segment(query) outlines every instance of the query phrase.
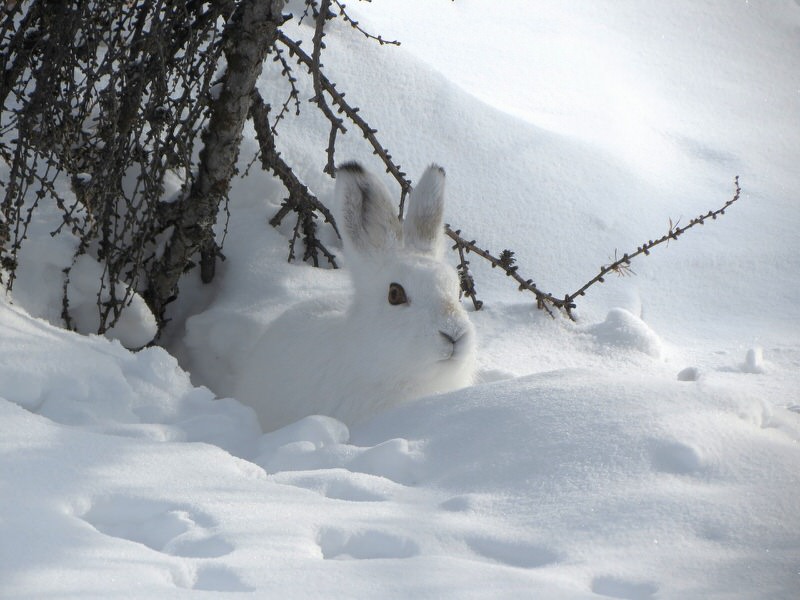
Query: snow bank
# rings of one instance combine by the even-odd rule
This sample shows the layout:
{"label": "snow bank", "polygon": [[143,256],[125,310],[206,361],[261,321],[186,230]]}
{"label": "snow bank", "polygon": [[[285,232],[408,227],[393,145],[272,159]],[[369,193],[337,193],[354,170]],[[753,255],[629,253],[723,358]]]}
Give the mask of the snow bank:
{"label": "snow bank", "polygon": [[[534,593],[556,598],[751,597],[789,598],[795,583],[800,507],[792,491],[798,487],[800,419],[796,413],[771,405],[746,380],[764,376],[730,372],[729,377],[689,383],[628,367],[614,373],[588,369],[561,370],[479,386],[393,409],[352,430],[330,418],[312,416],[271,434],[259,435],[254,414],[233,400],[214,400],[208,390],[195,388],[167,354],[158,349],[132,354],[116,343],[58,330],[0,304],[0,424],[0,474],[2,485],[3,536],[23,543],[2,545],[0,571],[4,593],[16,598],[54,596],[183,598],[190,591],[271,593],[283,597],[520,597]],[[254,460],[247,463],[220,448]]]}
{"label": "snow bank", "polygon": [[215,400],[214,394],[207,389],[194,387],[175,359],[161,348],[152,347],[133,354],[117,343],[98,336],[83,336],[62,330],[31,318],[21,310],[0,301],[2,356],[0,363],[0,396],[57,423],[86,428],[91,431],[157,441],[209,441],[241,456],[260,431],[250,410],[231,400]]}

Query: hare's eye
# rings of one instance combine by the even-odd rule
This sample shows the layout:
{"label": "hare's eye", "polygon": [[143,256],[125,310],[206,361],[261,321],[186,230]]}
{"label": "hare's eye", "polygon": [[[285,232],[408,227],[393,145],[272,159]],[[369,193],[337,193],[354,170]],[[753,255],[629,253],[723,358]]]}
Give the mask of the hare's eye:
{"label": "hare's eye", "polygon": [[405,304],[408,302],[405,290],[400,284],[396,283],[391,283],[389,287],[388,300],[390,304],[395,305]]}

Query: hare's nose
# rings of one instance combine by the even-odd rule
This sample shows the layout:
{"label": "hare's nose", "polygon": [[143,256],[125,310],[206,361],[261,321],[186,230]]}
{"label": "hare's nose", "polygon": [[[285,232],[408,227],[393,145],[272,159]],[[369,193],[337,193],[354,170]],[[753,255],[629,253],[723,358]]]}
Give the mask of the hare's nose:
{"label": "hare's nose", "polygon": [[456,337],[451,336],[451,335],[444,331],[439,330],[439,332],[441,336],[442,336],[448,341],[454,345],[457,343],[458,339],[460,339],[461,335],[459,335]]}

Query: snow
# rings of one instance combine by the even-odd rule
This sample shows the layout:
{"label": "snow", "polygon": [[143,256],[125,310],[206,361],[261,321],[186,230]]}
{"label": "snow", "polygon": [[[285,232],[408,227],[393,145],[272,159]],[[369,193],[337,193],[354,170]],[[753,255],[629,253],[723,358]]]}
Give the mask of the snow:
{"label": "snow", "polygon": [[[795,598],[800,585],[800,254],[797,164],[800,160],[799,4],[795,2],[599,2],[584,4],[508,0],[499,8],[473,1],[384,0],[348,6],[365,28],[405,42],[400,48],[378,47],[343,25],[332,29],[324,63],[407,172],[418,173],[434,161],[448,170],[446,220],[492,250],[514,249],[521,272],[557,295],[576,289],[612,257],[665,232],[670,218],[687,220],[723,204],[733,194],[733,175],[741,175],[743,197],[720,218],[634,262],[632,277],[611,277],[579,299],[576,322],[550,318],[497,271],[471,258],[483,310],[469,313],[479,338],[477,385],[405,403],[350,426],[329,416],[313,415],[264,434],[252,409],[230,396],[236,371],[263,332],[287,309],[347,293],[347,273],[286,264],[288,221],[278,232],[265,225],[283,196],[280,184],[255,171],[234,185],[224,262],[212,287],[186,278],[163,347],[130,352],[152,333],[152,318],[140,304],[112,339],[60,329],[62,270],[70,265],[74,239],[48,236],[58,216],[43,211],[31,225],[13,295],[0,302],[0,598],[182,598],[204,593],[213,597],[358,598]],[[332,197],[333,183],[321,174],[328,133],[308,105],[295,128],[280,134],[281,151],[325,202]],[[100,272],[88,256],[73,268],[74,309],[93,307],[98,299],[85,284]],[[351,127],[338,154],[380,170],[355,128]],[[262,76],[262,93],[280,99],[272,71]],[[328,247],[341,250],[331,231],[322,229]],[[309,37],[306,26],[289,30],[292,37]]]}

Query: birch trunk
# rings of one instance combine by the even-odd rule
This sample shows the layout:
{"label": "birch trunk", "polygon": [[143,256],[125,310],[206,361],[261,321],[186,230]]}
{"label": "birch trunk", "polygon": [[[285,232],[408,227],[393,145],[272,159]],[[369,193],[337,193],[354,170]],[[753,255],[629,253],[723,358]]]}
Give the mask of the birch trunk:
{"label": "birch trunk", "polygon": [[278,28],[284,21],[282,14],[285,0],[242,0],[225,29],[223,42],[227,66],[219,96],[213,103],[207,127],[203,134],[198,174],[189,192],[181,201],[181,210],[163,257],[153,265],[146,297],[151,308],[159,321],[163,323],[165,306],[176,296],[179,279],[199,253],[202,279],[206,284],[213,279],[218,251],[213,232],[221,202],[226,198],[236,166],[244,127],[251,103],[251,93],[261,72],[268,48],[272,46],[277,36]]}

